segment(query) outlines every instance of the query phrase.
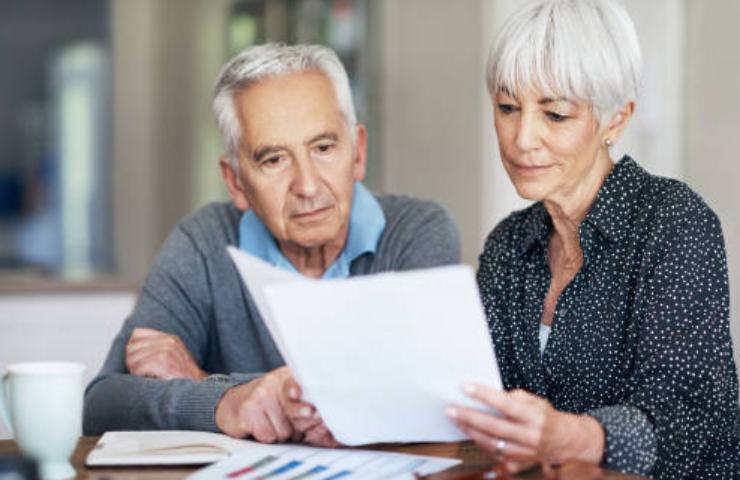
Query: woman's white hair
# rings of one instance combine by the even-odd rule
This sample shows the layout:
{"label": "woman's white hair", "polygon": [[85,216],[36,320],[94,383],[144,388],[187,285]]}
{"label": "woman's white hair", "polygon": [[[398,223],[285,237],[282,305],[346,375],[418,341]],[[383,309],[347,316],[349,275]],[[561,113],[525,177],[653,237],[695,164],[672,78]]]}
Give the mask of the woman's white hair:
{"label": "woman's white hair", "polygon": [[322,73],[330,80],[334,88],[340,111],[351,133],[353,145],[356,139],[355,127],[357,123],[348,76],[341,62],[332,49],[317,45],[289,45],[271,43],[247,48],[230,60],[223,68],[217,78],[212,106],[224,145],[226,155],[233,169],[237,169],[241,142],[241,126],[236,113],[234,101],[236,95],[249,86],[265,79],[306,71],[314,71]]}
{"label": "woman's white hair", "polygon": [[526,6],[507,19],[496,39],[489,55],[486,77],[487,86],[491,95],[503,90],[515,96],[523,90],[533,89],[551,98],[567,98],[589,102],[600,126],[605,125],[619,108],[637,99],[641,81],[642,57],[637,35],[632,21],[623,6],[614,0],[538,0]]}

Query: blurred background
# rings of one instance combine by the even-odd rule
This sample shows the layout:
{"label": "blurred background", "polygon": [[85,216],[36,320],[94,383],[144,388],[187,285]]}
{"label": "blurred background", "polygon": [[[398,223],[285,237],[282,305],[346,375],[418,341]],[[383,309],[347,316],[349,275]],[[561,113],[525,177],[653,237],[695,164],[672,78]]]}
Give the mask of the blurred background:
{"label": "blurred background", "polygon": [[[97,369],[113,335],[132,306],[137,291],[161,242],[180,218],[208,202],[227,199],[216,165],[222,148],[210,110],[212,85],[220,68],[229,57],[246,46],[267,41],[327,44],[336,50],[350,73],[359,118],[370,129],[368,186],[379,192],[403,193],[436,200],[448,208],[463,232],[463,260],[474,267],[486,233],[511,210],[522,207],[501,166],[493,133],[491,108],[483,80],[486,54],[501,21],[523,1],[519,0],[5,0],[0,3],[0,367],[17,360],[58,358],[78,359],[89,364],[88,378]],[[733,0],[624,0],[637,26],[645,57],[645,83],[635,119],[614,153],[628,152],[653,173],[683,179],[703,196],[722,219],[728,251],[733,306],[740,305],[740,163],[734,141],[740,131],[740,38],[740,2]],[[733,333],[737,342],[740,332],[733,307]]]}

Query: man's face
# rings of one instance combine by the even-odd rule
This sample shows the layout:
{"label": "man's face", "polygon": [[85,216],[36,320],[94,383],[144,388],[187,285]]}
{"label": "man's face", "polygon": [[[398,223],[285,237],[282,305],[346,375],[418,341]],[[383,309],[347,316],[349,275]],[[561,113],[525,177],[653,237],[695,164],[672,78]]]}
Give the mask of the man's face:
{"label": "man's face", "polygon": [[230,192],[235,203],[241,209],[251,208],[265,224],[283,248],[317,248],[328,244],[343,245],[347,234],[354,181],[363,179],[365,172],[365,132],[362,126],[357,127],[357,142],[353,149],[350,131],[340,111],[332,83],[320,72],[301,72],[262,81],[247,88],[235,97],[235,107],[242,129],[242,148],[239,159],[239,177]]}

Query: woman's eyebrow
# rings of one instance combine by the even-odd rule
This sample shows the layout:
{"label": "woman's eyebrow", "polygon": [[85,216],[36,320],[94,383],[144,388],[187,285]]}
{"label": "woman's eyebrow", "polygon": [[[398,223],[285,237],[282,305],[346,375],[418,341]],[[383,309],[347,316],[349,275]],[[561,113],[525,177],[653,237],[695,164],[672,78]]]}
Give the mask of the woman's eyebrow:
{"label": "woman's eyebrow", "polygon": [[567,98],[563,97],[554,98],[548,97],[544,97],[544,98],[539,99],[538,104],[543,105],[552,103],[563,102],[564,102],[572,104],[575,102],[573,102]]}

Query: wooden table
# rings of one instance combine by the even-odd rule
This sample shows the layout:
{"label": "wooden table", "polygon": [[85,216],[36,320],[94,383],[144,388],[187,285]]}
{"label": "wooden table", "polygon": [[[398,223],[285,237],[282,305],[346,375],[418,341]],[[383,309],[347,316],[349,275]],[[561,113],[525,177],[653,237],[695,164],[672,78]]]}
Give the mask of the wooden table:
{"label": "wooden table", "polygon": [[[455,457],[463,460],[463,464],[445,472],[432,476],[429,480],[467,480],[495,478],[499,480],[507,478],[526,479],[533,480],[546,478],[540,470],[533,470],[513,477],[486,475],[494,466],[490,457],[469,442],[461,443],[394,445],[382,445],[371,447],[378,450],[392,451],[424,455]],[[77,472],[77,479],[98,480],[152,480],[156,479],[169,480],[182,479],[202,467],[153,467],[85,468],[84,460],[97,441],[98,437],[87,436],[81,438],[73,455],[72,462]],[[556,478],[572,480],[595,480],[599,479],[610,480],[639,480],[643,477],[629,476],[603,470],[589,465],[573,463],[561,467]],[[0,454],[18,454],[18,448],[13,440],[0,440]]]}

